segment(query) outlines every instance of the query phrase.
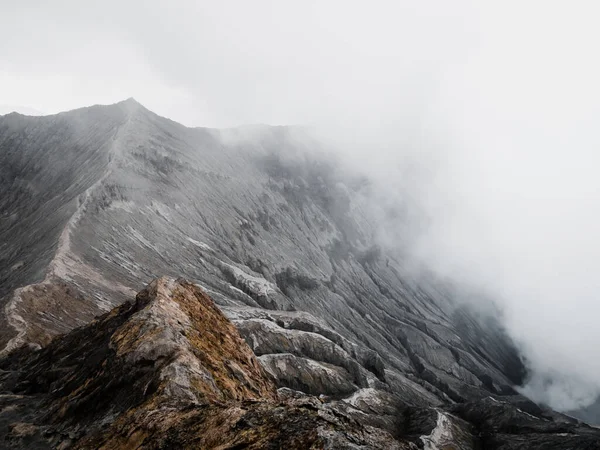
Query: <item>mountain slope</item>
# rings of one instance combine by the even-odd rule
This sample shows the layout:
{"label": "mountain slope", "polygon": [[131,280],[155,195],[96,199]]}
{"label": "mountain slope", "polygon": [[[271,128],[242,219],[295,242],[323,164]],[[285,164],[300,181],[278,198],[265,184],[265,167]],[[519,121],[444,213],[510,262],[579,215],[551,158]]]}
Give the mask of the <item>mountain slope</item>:
{"label": "mountain slope", "polygon": [[20,367],[0,374],[0,386],[16,394],[3,397],[0,422],[9,422],[7,435],[3,436],[5,445],[67,448],[283,448],[352,448],[353,444],[375,448],[406,448],[382,430],[372,430],[358,425],[349,417],[318,414],[327,411],[316,399],[300,401],[280,399],[273,382],[232,325],[201,290],[188,282],[162,278],[155,281],[137,296],[135,303],[126,303],[90,324],[56,340],[40,352],[23,349],[0,363],[3,368]]}
{"label": "mountain slope", "polygon": [[[389,259],[373,242],[376,224],[371,223],[365,197],[326,160],[311,159],[291,129],[281,128],[223,132],[200,129],[188,129],[153,114],[131,100],[111,107],[95,107],[48,118],[32,119],[7,116],[2,121],[1,151],[5,167],[14,167],[22,160],[35,161],[39,171],[55,173],[55,179],[39,181],[45,186],[45,197],[36,198],[37,189],[22,200],[29,169],[25,163],[3,176],[14,200],[3,205],[3,240],[16,248],[3,251],[2,291],[8,304],[12,325],[20,323],[15,317],[27,315],[28,341],[44,344],[41,328],[51,335],[89,320],[91,314],[114,306],[153,276],[163,273],[195,279],[215,292],[216,301],[225,305],[308,311],[348,339],[387,356],[387,365],[400,371],[427,371],[439,385],[454,384],[453,391],[461,390],[454,378],[467,379],[478,388],[484,384],[477,378],[488,371],[497,384],[506,385],[518,380],[519,361],[507,340],[485,331],[453,304],[450,292],[440,285],[419,283],[402,274],[402,262]],[[108,130],[91,145],[77,134],[59,141],[75,141],[72,149],[60,143],[60,161],[50,160],[48,139],[56,139],[56,129],[70,122],[72,131],[91,136],[87,120]],[[52,277],[67,285],[44,293],[51,315],[38,317],[28,298],[40,288],[28,288],[14,295],[10,290]],[[472,353],[463,367],[458,363],[454,375],[446,369],[460,361],[460,352]],[[62,213],[55,219],[37,205]],[[45,219],[22,212],[23,204]],[[48,121],[49,130],[40,127],[34,120]],[[40,234],[39,249],[31,238]],[[55,305],[66,300],[68,309]],[[479,353],[473,353],[469,347],[477,345]]]}
{"label": "mountain slope", "polygon": [[323,155],[319,146],[296,128],[259,126],[230,130],[191,129],[157,116],[131,99],[113,106],[97,106],[37,119],[11,114],[0,118],[0,185],[5,193],[0,200],[0,304],[4,312],[0,344],[6,352],[26,342],[36,348],[122,303],[157,275],[183,276],[202,286],[234,323],[279,386],[361,402],[390,391],[409,404],[432,406],[475,401],[492,395],[525,401],[510,387],[521,382],[525,371],[514,347],[494,319],[470,311],[459,298],[467,293],[430,277],[416,278],[400,255],[390,254],[376,244],[378,226],[371,201],[369,181],[346,171],[339,162]]}
{"label": "mountain slope", "polygon": [[[182,448],[413,449],[417,443],[427,448],[521,448],[524,442],[528,448],[600,449],[597,430],[563,419],[553,420],[537,411],[526,412],[509,403],[489,397],[482,401],[457,405],[449,411],[397,403],[393,409],[389,400],[355,396],[341,401],[314,397],[284,388],[276,390],[275,381],[265,370],[234,327],[201,289],[186,280],[156,279],[132,301],[127,302],[89,324],[57,338],[40,351],[22,347],[0,361],[0,434],[6,448]],[[396,414],[393,421],[382,421],[385,411]]]}

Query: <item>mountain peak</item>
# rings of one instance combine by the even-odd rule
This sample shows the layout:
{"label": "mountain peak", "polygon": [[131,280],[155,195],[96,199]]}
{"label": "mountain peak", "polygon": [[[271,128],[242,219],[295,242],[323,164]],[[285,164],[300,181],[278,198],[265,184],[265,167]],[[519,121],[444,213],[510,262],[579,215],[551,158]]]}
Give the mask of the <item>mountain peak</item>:
{"label": "mountain peak", "polygon": [[123,105],[132,106],[143,107],[134,97],[130,97],[126,99],[116,103],[119,105]]}
{"label": "mountain peak", "polygon": [[134,112],[140,110],[147,110],[147,108],[146,108],[134,98],[130,97],[126,99],[116,103],[115,106],[118,106],[128,112]]}

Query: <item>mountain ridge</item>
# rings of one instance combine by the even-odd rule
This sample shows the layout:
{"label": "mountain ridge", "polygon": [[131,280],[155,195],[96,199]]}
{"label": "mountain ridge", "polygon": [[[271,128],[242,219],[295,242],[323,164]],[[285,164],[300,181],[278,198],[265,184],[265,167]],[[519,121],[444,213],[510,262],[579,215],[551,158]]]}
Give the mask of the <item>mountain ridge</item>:
{"label": "mountain ridge", "polygon": [[[390,253],[377,243],[377,218],[384,214],[402,217],[400,207],[375,211],[368,181],[342,167],[335,159],[317,156],[310,138],[302,138],[297,128],[262,127],[249,133],[189,128],[158,116],[131,99],[112,106],[96,106],[54,116],[38,118],[0,117],[0,185],[6,194],[0,201],[0,304],[4,323],[11,317],[19,332],[0,327],[0,345],[15,352],[21,343],[44,349],[61,336],[124,303],[156,276],[183,277],[202,287],[234,324],[278,387],[345,399],[382,413],[378,427],[390,427],[403,405],[421,405],[429,418],[436,408],[474,404],[490,397],[506,400],[510,417],[517,408],[534,410],[534,405],[513,390],[527,375],[518,352],[495,318],[474,313],[460,298],[467,292],[429,275],[415,278],[400,254]],[[566,420],[544,409],[536,413],[560,422]]]}
{"label": "mountain ridge", "polygon": [[[85,115],[92,114],[96,111],[104,111],[108,108],[114,110],[114,109],[121,110],[123,104],[136,106],[134,112],[141,113],[133,116],[129,110],[129,114],[118,116],[118,129],[113,131],[112,142],[104,142],[102,146],[105,149],[110,149],[109,153],[113,153],[113,161],[109,158],[105,160],[101,170],[96,171],[94,180],[84,187],[87,189],[81,189],[79,196],[83,195],[87,200],[80,199],[78,207],[82,207],[85,211],[86,204],[98,200],[90,197],[90,193],[99,187],[100,190],[104,189],[103,185],[110,183],[109,178],[115,178],[115,172],[119,170],[119,168],[129,170],[138,170],[139,167],[132,166],[131,158],[128,155],[133,152],[132,146],[127,143],[128,138],[131,142],[131,135],[140,132],[135,130],[136,126],[140,127],[140,125],[147,125],[147,122],[154,120],[158,120],[160,125],[165,126],[171,125],[171,122],[164,122],[157,116],[153,114],[148,114],[146,109],[139,110],[139,104],[133,100],[129,100],[110,107],[91,107],[91,109],[79,110],[71,113],[71,115],[77,116],[82,113]],[[179,154],[172,154],[162,155],[156,160],[151,160],[150,165],[151,165],[150,169],[157,171],[172,171],[176,173],[181,167],[181,163],[176,161],[176,157],[181,155],[181,151]],[[306,195],[305,191],[306,189],[302,185],[298,186],[291,185],[284,179],[282,183],[282,187],[284,191],[283,194],[291,194],[291,198],[285,199],[294,202],[302,201],[303,199],[295,198],[299,195]],[[276,158],[280,157],[276,155],[274,163],[277,165],[273,169],[268,170],[283,170],[284,174],[288,168],[281,169],[281,162]],[[67,225],[69,220],[73,220],[76,222],[82,219],[81,214],[74,212],[67,221]],[[327,192],[328,197],[324,199],[333,204],[334,210],[337,206],[336,202],[338,199],[330,199],[331,194]],[[346,224],[342,223],[342,239],[344,234],[348,234],[348,232],[356,234],[356,230],[344,229],[345,225]],[[121,145],[129,154],[127,155],[121,155],[122,151],[114,151],[117,146]],[[269,183],[275,177],[281,176],[276,172],[271,172],[269,175]],[[142,124],[138,123],[132,126],[132,121],[138,120],[142,116]],[[349,200],[342,196],[348,194],[342,194],[341,202],[345,203]],[[208,137],[212,142],[216,142],[218,147],[218,141],[215,141],[213,136]],[[115,189],[119,190],[119,185],[115,183]],[[241,218],[242,224],[240,228],[244,228],[243,218]],[[206,156],[205,154],[202,163],[206,163]],[[65,236],[70,237],[71,232],[67,232]],[[147,156],[141,153],[141,158],[143,159]],[[366,269],[367,273],[370,270],[367,263]],[[119,158],[126,158],[125,162],[119,159]],[[323,264],[317,264],[316,267],[321,267]],[[333,260],[334,264],[341,261]],[[165,164],[167,167],[161,167],[161,164]],[[303,205],[293,205],[298,206],[302,209]],[[194,130],[193,133],[199,132],[198,130]],[[169,164],[174,165],[174,168],[169,166]],[[71,267],[71,270],[76,269],[76,267]],[[211,174],[211,172],[205,172],[205,174]],[[249,239],[253,239],[251,233]],[[109,202],[112,200],[108,199],[105,201]],[[267,164],[272,162],[267,160]],[[342,215],[344,215],[345,211],[342,211]],[[234,214],[239,216],[239,212]],[[364,266],[360,268],[364,271]],[[268,222],[265,226],[269,227]],[[272,155],[266,155],[270,158]],[[353,245],[351,243],[344,245]],[[382,289],[378,288],[376,289],[379,291]],[[342,258],[347,256],[341,255]],[[301,184],[304,180],[300,180]],[[310,191],[307,195],[311,195]],[[103,196],[106,193],[102,192]],[[190,238],[197,241],[195,238]],[[339,257],[334,255],[334,258]],[[177,127],[181,129],[179,125]],[[291,162],[295,164],[295,161]],[[333,193],[337,195],[337,192]],[[115,195],[119,195],[117,192]],[[346,219],[343,216],[342,219]],[[68,227],[70,230],[72,227]],[[60,235],[64,237],[64,234]],[[348,250],[342,250],[346,252]],[[66,276],[68,274],[62,274]],[[335,243],[339,241],[334,241]],[[218,178],[218,174],[216,174]],[[384,293],[385,289],[383,289]]]}

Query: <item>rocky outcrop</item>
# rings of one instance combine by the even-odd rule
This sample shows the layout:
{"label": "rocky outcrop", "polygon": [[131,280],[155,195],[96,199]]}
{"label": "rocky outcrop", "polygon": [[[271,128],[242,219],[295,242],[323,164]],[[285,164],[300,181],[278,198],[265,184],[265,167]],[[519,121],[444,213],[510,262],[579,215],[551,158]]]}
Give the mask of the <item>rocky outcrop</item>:
{"label": "rocky outcrop", "polygon": [[349,415],[310,396],[279,396],[273,379],[263,368],[232,324],[201,289],[187,281],[162,278],[156,280],[138,294],[134,302],[127,302],[89,324],[54,340],[41,350],[21,347],[0,360],[0,391],[0,430],[4,447],[74,448],[409,448],[401,442],[394,440],[386,431],[359,424]]}
{"label": "rocky outcrop", "polygon": [[280,387],[286,387],[309,394],[342,397],[355,392],[358,388],[353,382],[350,373],[338,366],[313,360],[309,358],[298,357],[288,353],[261,355],[259,360],[263,366],[275,379]]}
{"label": "rocky outcrop", "polygon": [[[406,401],[374,377],[378,386],[356,389],[342,367],[285,353],[271,353],[257,358],[236,329],[201,288],[183,279],[159,278],[127,302],[70,333],[55,338],[39,350],[25,344],[0,359],[0,438],[3,448],[118,449],[130,448],[275,449],[431,449],[600,448],[600,432],[576,421],[541,409],[517,396],[456,405],[421,406]],[[295,385],[296,390],[276,385]]]}
{"label": "rocky outcrop", "polygon": [[472,424],[474,433],[478,435],[481,448],[493,450],[510,450],[521,449],[544,450],[585,450],[600,449],[600,430],[587,425],[567,416],[557,414],[549,410],[544,410],[531,402],[520,397],[509,397],[502,399],[490,397],[478,402],[471,402],[454,406],[451,412]]}

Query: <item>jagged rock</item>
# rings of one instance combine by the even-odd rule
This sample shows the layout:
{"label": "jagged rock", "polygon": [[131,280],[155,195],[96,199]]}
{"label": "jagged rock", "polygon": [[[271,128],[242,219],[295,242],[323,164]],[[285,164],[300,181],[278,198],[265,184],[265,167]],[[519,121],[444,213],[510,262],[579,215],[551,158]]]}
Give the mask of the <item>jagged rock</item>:
{"label": "jagged rock", "polygon": [[276,380],[279,387],[286,387],[314,395],[324,395],[338,397],[357,391],[357,386],[353,383],[351,375],[344,369],[340,367],[306,358],[298,357],[288,353],[270,354],[260,356],[259,361]]}
{"label": "jagged rock", "polygon": [[361,425],[341,411],[337,413],[314,397],[279,399],[273,380],[264,370],[232,324],[222,314],[207,295],[193,283],[161,277],[137,295],[135,302],[123,304],[88,325],[55,339],[39,352],[23,346],[1,360],[0,388],[4,393],[1,398],[0,423],[3,442],[10,447],[32,446],[66,448],[298,448],[409,448],[407,443],[395,440],[383,430]]}
{"label": "jagged rock", "polygon": [[589,426],[572,418],[552,412],[547,413],[531,402],[524,401],[521,397],[508,398],[501,400],[490,396],[478,402],[471,402],[457,405],[452,409],[453,413],[471,423],[474,427],[474,431],[479,437],[479,441],[482,448],[494,450],[530,449],[585,450],[600,449],[600,434],[598,429]]}
{"label": "jagged rock", "polygon": [[288,353],[300,357],[306,357],[312,360],[334,365],[344,369],[350,381],[360,387],[367,387],[370,379],[376,379],[344,350],[336,344],[320,334],[282,328],[275,323],[264,319],[249,319],[247,320],[234,322],[245,339],[253,350],[258,356],[272,354]]}
{"label": "jagged rock", "polygon": [[333,342],[345,351],[362,366],[381,380],[385,381],[385,366],[383,360],[375,351],[351,342],[333,330],[320,320],[305,312],[291,311],[265,311],[264,309],[244,307],[223,307],[224,313],[235,323],[241,324],[252,319],[264,319],[275,323],[281,328],[288,330],[295,330],[318,334]]}

